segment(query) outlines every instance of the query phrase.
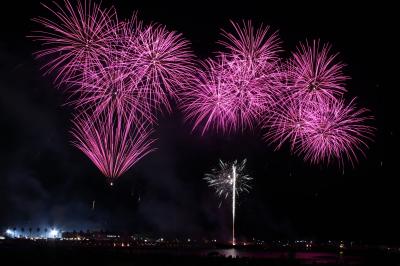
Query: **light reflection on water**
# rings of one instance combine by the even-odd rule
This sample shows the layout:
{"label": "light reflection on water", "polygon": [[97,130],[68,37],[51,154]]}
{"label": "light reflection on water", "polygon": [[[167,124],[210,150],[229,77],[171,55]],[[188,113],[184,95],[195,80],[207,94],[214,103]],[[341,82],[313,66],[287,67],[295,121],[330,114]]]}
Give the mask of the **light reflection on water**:
{"label": "light reflection on water", "polygon": [[360,265],[363,261],[362,257],[356,256],[345,255],[333,252],[312,252],[300,251],[296,252],[278,251],[255,250],[231,248],[222,248],[220,249],[186,249],[181,250],[171,249],[149,250],[133,250],[132,253],[143,254],[155,254],[153,255],[166,254],[176,256],[214,256],[230,258],[243,258],[266,259],[284,259],[282,260],[294,259],[305,263],[326,264],[330,263],[335,264],[342,263],[354,265]]}
{"label": "light reflection on water", "polygon": [[275,259],[287,259],[292,258],[298,260],[317,263],[329,263],[350,262],[356,264],[361,263],[361,258],[357,256],[345,256],[338,253],[328,252],[296,252],[292,253],[281,251],[283,252],[275,251],[266,251],[244,250],[232,248],[227,249],[206,250],[202,255],[206,256],[211,254],[221,256],[234,258],[245,257],[252,258]]}
{"label": "light reflection on water", "polygon": [[[245,250],[232,248],[229,248],[225,249],[217,249],[212,252],[214,253],[218,253],[218,255],[226,257],[230,257],[235,258],[239,257],[260,258],[287,258],[288,254],[287,252],[281,252],[275,251],[271,252],[265,251]],[[202,255],[206,255],[208,254],[204,254]]]}
{"label": "light reflection on water", "polygon": [[235,258],[239,256],[240,252],[238,252],[238,250],[234,248],[229,248],[231,249],[224,249],[219,251],[219,254],[223,255],[222,256]]}

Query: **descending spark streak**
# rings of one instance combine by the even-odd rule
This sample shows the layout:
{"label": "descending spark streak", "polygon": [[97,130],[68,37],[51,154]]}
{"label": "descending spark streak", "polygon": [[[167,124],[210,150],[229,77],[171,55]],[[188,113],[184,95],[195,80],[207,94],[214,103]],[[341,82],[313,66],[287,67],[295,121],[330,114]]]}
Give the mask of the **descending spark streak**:
{"label": "descending spark streak", "polygon": [[209,185],[211,187],[215,189],[216,193],[219,197],[224,197],[225,199],[231,196],[232,202],[232,244],[235,245],[236,244],[235,233],[235,228],[236,206],[237,196],[242,192],[247,192],[247,194],[252,187],[248,184],[252,179],[250,176],[244,173],[246,158],[240,163],[236,160],[232,163],[226,163],[220,160],[219,165],[219,169],[212,169],[212,174],[206,174],[204,178]]}
{"label": "descending spark streak", "polygon": [[120,176],[139,160],[152,151],[151,144],[155,141],[150,138],[151,131],[142,125],[135,125],[135,119],[131,117],[117,114],[111,110],[107,110],[95,119],[87,115],[81,115],[76,117],[73,121],[73,128],[71,132],[74,139],[72,143],[85,154],[90,158],[90,159],[109,180],[111,185],[113,180]]}

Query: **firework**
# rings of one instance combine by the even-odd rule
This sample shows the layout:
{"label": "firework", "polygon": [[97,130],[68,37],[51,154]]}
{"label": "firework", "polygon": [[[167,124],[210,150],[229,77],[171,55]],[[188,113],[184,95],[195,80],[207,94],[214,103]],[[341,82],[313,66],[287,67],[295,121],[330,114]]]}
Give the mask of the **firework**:
{"label": "firework", "polygon": [[328,44],[321,45],[319,41],[314,40],[311,45],[307,42],[304,44],[300,44],[296,52],[292,53],[292,58],[288,61],[287,68],[287,78],[290,97],[300,101],[308,101],[312,100],[323,101],[334,100],[342,95],[346,91],[344,82],[349,78],[343,74],[344,64],[336,60],[338,54],[331,54],[331,46]]}
{"label": "firework", "polygon": [[43,67],[47,73],[56,72],[56,80],[60,83],[66,82],[70,78],[102,63],[104,57],[109,54],[110,45],[115,36],[116,14],[114,8],[104,9],[89,0],[79,1],[71,1],[64,0],[64,7],[54,2],[54,7],[43,5],[54,17],[54,19],[39,17],[32,20],[41,25],[44,29],[32,32],[34,33],[30,37],[42,43],[42,49],[35,54],[37,58],[45,57],[50,60]]}
{"label": "firework", "polygon": [[94,118],[106,110],[113,110],[120,115],[128,115],[138,123],[144,121],[147,123],[155,123],[156,119],[152,110],[153,106],[150,106],[149,103],[138,87],[139,80],[138,76],[131,72],[122,64],[118,62],[112,61],[111,65],[99,66],[95,69],[87,72],[85,79],[78,79],[70,84],[76,87],[74,94],[69,99],[69,103],[79,111],[87,114],[91,114]]}
{"label": "firework", "polygon": [[73,129],[71,132],[74,139],[72,143],[88,157],[109,180],[111,184],[117,178],[125,172],[139,160],[152,151],[151,145],[154,141],[150,137],[152,131],[142,125],[135,125],[133,117],[119,115],[112,110],[106,110],[94,120],[91,116],[78,115],[73,122]]}
{"label": "firework", "polygon": [[226,62],[224,61],[219,62],[215,60],[207,59],[202,65],[188,90],[183,91],[180,103],[186,116],[186,120],[193,120],[193,130],[202,127],[201,131],[203,135],[208,129],[214,129],[217,131],[228,132],[236,127],[236,119],[233,108],[232,109],[233,104],[230,91],[227,90],[226,85],[220,73],[221,66]]}
{"label": "firework", "polygon": [[210,187],[214,188],[218,196],[227,199],[230,195],[232,198],[232,244],[235,245],[235,226],[236,204],[237,196],[242,192],[248,192],[251,188],[249,183],[252,179],[249,175],[245,174],[246,158],[242,162],[238,163],[237,159],[232,163],[227,163],[220,160],[219,165],[219,169],[212,169],[212,174],[206,174],[204,178],[206,180]]}
{"label": "firework", "polygon": [[275,97],[282,87],[281,83],[282,77],[279,54],[281,50],[280,46],[281,42],[278,36],[277,32],[271,32],[270,27],[262,25],[258,27],[253,26],[252,21],[249,20],[238,23],[231,21],[234,31],[230,32],[222,30],[223,39],[218,42],[228,51],[224,53],[229,60],[227,67],[221,75],[225,78],[225,82],[230,88],[235,105],[234,106],[239,128],[243,129],[247,127],[252,129],[259,121],[264,113],[275,104]]}
{"label": "firework", "polygon": [[269,26],[264,26],[262,25],[256,29],[250,20],[248,21],[244,21],[240,24],[233,21],[230,22],[234,29],[233,33],[223,30],[222,33],[223,40],[218,41],[218,43],[224,46],[232,56],[238,57],[242,60],[253,63],[256,65],[264,65],[273,63],[279,60],[278,54],[281,50],[280,43],[277,32],[270,33]]}
{"label": "firework", "polygon": [[190,49],[190,43],[182,37],[182,35],[174,31],[168,31],[164,25],[152,24],[145,26],[133,19],[131,23],[126,23],[124,28],[122,39],[126,40],[123,48],[121,51],[125,64],[131,73],[138,73],[138,91],[149,101],[149,105],[155,106],[159,110],[164,107],[171,112],[171,107],[169,102],[169,98],[176,98],[178,89],[184,87],[188,80],[192,78],[195,72],[194,61],[194,56]]}
{"label": "firework", "polygon": [[374,119],[365,108],[357,108],[353,99],[349,104],[345,104],[344,99],[338,99],[326,101],[310,101],[300,104],[297,102],[288,102],[275,110],[272,116],[267,120],[266,124],[268,131],[265,136],[268,141],[275,145],[277,149],[282,147],[285,142],[289,142],[292,152],[302,156],[304,160],[312,163],[331,164],[336,160],[341,168],[347,159],[353,167],[357,161],[358,153],[364,154],[364,150],[368,148],[368,143],[372,138],[375,129],[367,123]]}
{"label": "firework", "polygon": [[250,20],[246,23],[240,24],[232,22],[235,32],[231,34],[223,29],[222,34],[223,40],[219,41],[227,51],[218,53],[217,57],[206,61],[192,83],[182,94],[181,106],[186,115],[186,119],[194,121],[193,130],[202,126],[201,133],[213,128],[224,133],[247,129],[252,129],[257,125],[265,111],[271,107],[275,102],[276,91],[281,89],[281,73],[278,64],[279,41],[276,32],[268,36],[269,28],[262,26],[255,30]]}
{"label": "firework", "polygon": [[275,104],[275,97],[280,89],[280,73],[277,65],[268,64],[258,65],[247,61],[241,60],[235,57],[223,57],[220,54],[220,58],[225,58],[226,62],[221,65],[219,75],[224,85],[224,89],[231,102],[231,108],[236,120],[235,129],[243,131],[247,128],[252,129],[257,125],[261,119],[263,114]]}
{"label": "firework", "polygon": [[30,37],[42,43],[42,49],[36,53],[37,58],[45,57],[50,61],[44,65],[46,73],[55,72],[58,85],[68,89],[69,95],[67,103],[73,106],[77,114],[73,121],[73,144],[89,157],[102,173],[112,181],[123,173],[144,156],[150,152],[153,141],[150,137],[151,131],[147,125],[156,123],[156,111],[165,107],[170,112],[169,98],[176,98],[176,91],[190,80],[194,72],[194,57],[190,50],[189,43],[177,32],[167,30],[165,26],[154,24],[146,25],[138,19],[135,12],[129,21],[119,21],[114,8],[104,9],[88,0],[72,2],[65,0],[62,5],[54,3],[53,7],[45,6],[54,17],[46,18],[40,17],[32,20],[42,26],[43,30],[35,31]]}
{"label": "firework", "polygon": [[268,142],[275,146],[275,150],[280,149],[288,141],[292,152],[296,150],[298,146],[302,144],[306,135],[309,124],[307,115],[311,113],[307,109],[310,103],[299,104],[299,102],[291,100],[284,99],[282,104],[277,104],[274,109],[269,112],[264,122],[264,127],[268,129],[264,137]]}
{"label": "firework", "polygon": [[192,83],[188,88],[181,93],[181,100],[180,105],[186,116],[186,120],[195,121],[191,129],[201,128],[202,136],[208,129],[214,129],[223,133],[242,130],[246,128],[253,129],[258,123],[265,111],[275,104],[277,91],[280,87],[279,78],[275,66],[273,71],[267,73],[264,68],[259,68],[240,60],[231,58],[221,53],[216,59],[208,59],[203,63]]}
{"label": "firework", "polygon": [[304,160],[314,164],[331,164],[336,160],[341,168],[346,160],[354,166],[360,153],[364,156],[364,151],[368,146],[367,142],[373,137],[374,128],[367,123],[373,119],[368,110],[363,108],[359,109],[355,106],[353,99],[349,104],[345,103],[342,97],[346,90],[343,83],[348,79],[342,72],[344,64],[336,60],[337,54],[331,54],[330,45],[320,45],[319,41],[314,41],[310,44],[301,44],[285,67],[285,85],[287,89],[281,92],[274,109],[268,113],[267,118],[263,121],[268,130],[264,137],[278,149],[282,147],[284,143],[288,142],[292,152],[302,156]]}
{"label": "firework", "polygon": [[305,133],[305,137],[298,151],[299,154],[303,155],[305,160],[314,163],[330,164],[336,159],[340,167],[344,165],[345,160],[349,161],[353,167],[358,161],[358,155],[361,154],[365,156],[364,150],[368,148],[368,142],[372,140],[375,128],[367,124],[374,118],[369,114],[369,110],[364,108],[357,108],[353,99],[348,105],[342,100],[330,101],[327,103],[314,105],[308,108],[305,115],[307,121]]}

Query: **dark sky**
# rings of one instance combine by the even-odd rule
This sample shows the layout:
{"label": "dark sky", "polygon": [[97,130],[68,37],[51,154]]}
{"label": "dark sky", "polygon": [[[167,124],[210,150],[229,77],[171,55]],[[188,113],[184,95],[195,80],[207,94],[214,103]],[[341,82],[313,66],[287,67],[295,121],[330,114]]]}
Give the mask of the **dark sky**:
{"label": "dark sky", "polygon": [[[254,179],[252,193],[242,196],[238,210],[237,230],[240,239],[255,237],[267,239],[289,238],[342,239],[400,242],[400,219],[397,214],[400,201],[399,184],[397,173],[399,142],[398,81],[398,46],[395,42],[398,32],[393,6],[387,6],[382,2],[352,6],[331,0],[325,7],[321,1],[307,4],[242,2],[235,4],[210,2],[179,4],[139,0],[131,1],[103,1],[104,6],[115,5],[121,17],[127,17],[136,9],[145,21],[157,21],[181,32],[192,41],[195,54],[203,59],[219,48],[215,44],[221,27],[229,26],[229,19],[252,19],[279,30],[286,53],[294,49],[298,41],[316,38],[332,43],[334,50],[341,53],[340,58],[348,65],[344,71],[353,78],[348,82],[348,99],[357,96],[359,104],[372,110],[376,118],[377,135],[366,156],[355,169],[346,168],[344,172],[334,168],[311,167],[285,149],[275,152],[261,140],[262,131],[246,132],[228,137],[210,134],[204,137],[191,134],[189,126],[184,124],[181,113],[176,109],[173,114],[160,117],[156,130],[157,150],[146,157],[120,178],[114,187],[109,187],[104,178],[90,160],[70,145],[71,110],[63,105],[64,95],[53,87],[51,77],[43,77],[39,62],[34,61],[32,53],[39,48],[26,37],[33,28],[30,18],[47,14],[37,1],[9,1],[8,5],[2,5],[0,19],[0,228],[19,227],[57,226],[66,230],[95,228],[146,233],[158,236],[228,237],[230,232],[230,205],[225,203],[219,208],[219,201],[201,178],[222,159],[228,160],[248,158],[247,171]],[[93,199],[96,203],[95,211],[91,210]]]}

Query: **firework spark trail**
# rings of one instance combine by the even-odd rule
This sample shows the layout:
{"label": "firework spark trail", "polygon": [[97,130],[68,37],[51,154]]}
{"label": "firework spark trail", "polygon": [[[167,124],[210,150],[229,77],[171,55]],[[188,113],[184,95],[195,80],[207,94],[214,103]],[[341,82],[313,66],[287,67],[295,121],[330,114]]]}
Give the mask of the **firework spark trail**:
{"label": "firework spark trail", "polygon": [[85,154],[90,158],[90,159],[109,180],[111,184],[115,179],[121,175],[142,158],[153,150],[151,146],[154,140],[150,138],[152,131],[142,125],[136,125],[133,117],[117,115],[114,110],[105,110],[97,119],[93,120],[92,116],[88,116],[81,115],[76,117],[73,121],[73,128],[71,132],[74,139],[72,143]]}
{"label": "firework spark trail", "polygon": [[204,178],[210,187],[214,188],[217,195],[226,199],[230,196],[232,197],[232,244],[235,245],[236,244],[235,233],[235,228],[236,206],[237,197],[240,193],[244,192],[248,193],[251,188],[249,182],[253,179],[247,174],[245,172],[246,158],[242,162],[238,163],[237,159],[232,163],[227,163],[220,160],[219,165],[219,169],[212,169],[212,174],[206,174]]}

